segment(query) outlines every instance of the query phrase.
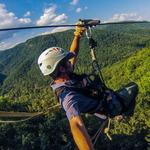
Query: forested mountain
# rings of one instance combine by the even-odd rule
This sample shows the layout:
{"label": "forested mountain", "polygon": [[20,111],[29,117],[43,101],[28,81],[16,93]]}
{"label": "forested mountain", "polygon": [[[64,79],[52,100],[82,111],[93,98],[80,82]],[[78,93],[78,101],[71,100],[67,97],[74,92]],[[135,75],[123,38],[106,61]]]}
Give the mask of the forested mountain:
{"label": "forested mountain", "polygon": [[[0,53],[0,65],[1,73],[7,76],[1,88],[1,94],[11,93],[11,96],[15,95],[19,96],[20,94],[21,96],[23,91],[31,89],[38,87],[42,85],[47,85],[48,79],[43,77],[40,72],[37,65],[37,61],[39,54],[47,48],[55,45],[64,48],[69,49],[73,36],[73,32],[71,29],[70,31],[37,37],[26,41],[26,42],[19,45],[9,50]],[[113,63],[118,61],[123,58],[127,57],[135,51],[137,51],[143,47],[145,47],[148,40],[149,42],[150,30],[146,28],[144,31],[143,26],[140,30],[139,26],[134,25],[128,26],[130,25],[124,25],[120,26],[113,26],[94,29],[93,33],[93,37],[97,40],[98,44],[97,51],[97,56],[102,67],[113,64]],[[89,50],[87,38],[83,38],[81,42],[81,47],[79,59],[78,64],[78,68],[79,72],[83,72],[88,71],[89,61]]]}
{"label": "forested mountain", "polygon": [[[136,25],[105,26],[101,28],[97,28],[93,30],[93,38],[97,40],[97,56],[98,60],[101,65],[105,80],[108,86],[114,89],[117,89],[131,81],[137,82],[140,88],[140,93],[138,97],[136,111],[134,117],[133,117],[127,121],[120,123],[113,123],[112,131],[114,140],[110,143],[105,136],[100,139],[97,144],[97,149],[118,149],[122,150],[127,149],[133,149],[146,150],[148,146],[149,136],[147,132],[150,125],[149,116],[149,104],[150,92],[149,88],[150,84],[150,58],[150,26],[146,25],[142,25],[134,24]],[[49,87],[50,79],[47,77],[43,77],[37,65],[37,60],[40,53],[50,46],[57,46],[69,49],[73,35],[73,31],[69,29],[69,31],[36,37],[28,40],[24,43],[20,44],[13,48],[2,52],[0,52],[0,90],[1,94],[0,101],[0,110],[17,111],[41,111],[46,110],[57,102],[53,99],[55,99]],[[33,149],[40,149],[45,150],[49,149],[58,150],[72,150],[74,146],[68,130],[68,125],[66,120],[64,120],[65,114],[59,110],[57,110],[44,117],[40,117],[29,122],[13,125],[0,125],[0,149],[13,149],[18,150]],[[76,72],[81,73],[88,72],[91,70],[90,66],[90,56],[87,38],[83,37],[80,46],[80,50]],[[98,120],[86,115],[85,120],[91,135],[93,134],[98,126]]]}

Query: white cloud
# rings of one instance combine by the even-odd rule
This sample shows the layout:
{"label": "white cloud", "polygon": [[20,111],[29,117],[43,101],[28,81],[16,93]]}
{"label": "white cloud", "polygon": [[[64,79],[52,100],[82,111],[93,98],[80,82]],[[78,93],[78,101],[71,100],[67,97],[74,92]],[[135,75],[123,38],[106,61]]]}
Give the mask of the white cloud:
{"label": "white cloud", "polygon": [[[42,34],[40,33],[44,31],[36,30],[36,31],[32,33],[31,31],[25,30],[23,31],[17,31],[1,32],[0,35],[0,50],[4,50],[12,47],[19,43],[23,42],[32,37]],[[5,28],[23,26],[28,25],[32,23],[32,21],[31,19],[27,17],[23,17],[19,18],[12,12],[9,12],[4,4],[0,4],[0,28]],[[44,12],[42,16],[37,20],[36,25],[42,25],[64,23],[67,19],[68,18],[66,14],[65,13],[57,14],[56,11],[56,5],[55,5],[44,10]],[[70,29],[68,28],[58,28],[56,29],[52,29],[54,30],[50,31],[51,33],[60,32]],[[29,16],[29,13],[26,13],[26,15],[28,14]]]}
{"label": "white cloud", "polygon": [[23,24],[28,24],[32,21],[31,20],[30,18],[22,18],[18,19],[19,22]]}
{"label": "white cloud", "polygon": [[56,10],[56,6],[53,6],[44,10],[44,14],[41,16],[39,20],[37,20],[37,25],[45,25],[50,23],[52,19],[56,17],[55,10]]}
{"label": "white cloud", "polygon": [[107,19],[109,20],[105,22],[111,22],[124,21],[140,21],[144,19],[136,13],[122,13],[120,14],[115,14],[111,17],[113,18]]}
{"label": "white cloud", "polygon": [[84,10],[87,10],[89,8],[86,6],[85,5]]}
{"label": "white cloud", "polygon": [[73,1],[69,3],[72,5],[76,5],[77,4],[79,0],[71,0]]}
{"label": "white cloud", "polygon": [[20,43],[24,42],[28,39],[36,36],[37,34],[33,32],[24,30],[25,31],[12,33],[11,37],[6,38],[1,41],[0,42],[0,51],[8,49],[13,47]]}
{"label": "white cloud", "polygon": [[80,13],[82,10],[82,8],[77,8],[76,11],[78,13]]}
{"label": "white cloud", "polygon": [[[4,40],[0,42],[0,51],[3,50],[14,47],[14,46],[18,44],[18,43],[15,37],[16,35],[17,34],[12,34],[12,37]],[[15,40],[15,41],[14,42],[14,40]]]}
{"label": "white cloud", "polygon": [[0,41],[0,51],[3,50],[5,50],[8,46],[9,48],[9,44],[6,42],[2,41],[1,43]]}
{"label": "white cloud", "polygon": [[3,4],[0,4],[0,28],[7,28],[12,27],[21,26],[25,24],[28,24],[32,22],[30,18],[18,18],[13,12],[9,12],[6,8],[7,7]]}
{"label": "white cloud", "polygon": [[31,12],[29,11],[28,11],[24,14],[24,18],[25,17],[31,16]]}
{"label": "white cloud", "polygon": [[63,13],[63,14],[57,16],[51,21],[54,23],[64,23],[68,17]]}
{"label": "white cloud", "polygon": [[41,31],[38,32],[38,31],[33,32],[29,31],[25,31],[27,30],[20,32],[19,32],[12,34],[13,35],[9,38],[4,39],[6,40],[0,41],[0,51],[8,49],[13,47],[20,43],[25,42],[27,39],[32,38],[36,36],[42,35],[51,34],[58,32],[62,32],[73,28],[71,27],[58,27],[60,28],[55,28],[52,30],[45,32],[41,33]]}
{"label": "white cloud", "polygon": [[42,33],[42,35],[50,34],[58,32],[61,32],[72,29],[72,27],[57,27],[59,28],[54,28],[53,30],[46,32]]}
{"label": "white cloud", "polygon": [[37,20],[36,24],[40,26],[43,25],[49,25],[55,23],[64,23],[67,19],[68,18],[66,14],[62,13],[64,14],[56,15],[56,5],[52,5],[54,6],[45,9],[43,15],[39,18],[41,19]]}
{"label": "white cloud", "polygon": [[0,51],[2,51],[13,47],[19,43],[17,43],[14,44],[14,42],[7,41],[3,42],[5,41],[1,42],[0,43]]}
{"label": "white cloud", "polygon": [[[31,24],[32,20],[29,18],[18,18],[13,12],[9,12],[6,8],[5,4],[1,4],[0,2],[0,28],[3,29],[1,28],[6,28],[17,27]],[[17,43],[16,42],[14,39],[15,32],[16,33],[19,31],[6,31],[4,32],[0,32],[0,49],[2,49],[9,48],[11,42],[10,41],[14,40],[13,43]],[[20,40],[22,38],[21,36]],[[8,41],[9,38],[9,43]]]}

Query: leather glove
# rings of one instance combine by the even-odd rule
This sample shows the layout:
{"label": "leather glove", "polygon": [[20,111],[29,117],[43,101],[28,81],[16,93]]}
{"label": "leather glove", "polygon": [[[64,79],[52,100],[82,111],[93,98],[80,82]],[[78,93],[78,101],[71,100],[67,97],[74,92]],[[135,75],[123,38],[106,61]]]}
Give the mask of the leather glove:
{"label": "leather glove", "polygon": [[86,30],[87,29],[83,26],[78,26],[79,25],[83,25],[85,24],[81,21],[80,21],[76,23],[77,26],[76,26],[74,34],[76,36],[81,37]]}

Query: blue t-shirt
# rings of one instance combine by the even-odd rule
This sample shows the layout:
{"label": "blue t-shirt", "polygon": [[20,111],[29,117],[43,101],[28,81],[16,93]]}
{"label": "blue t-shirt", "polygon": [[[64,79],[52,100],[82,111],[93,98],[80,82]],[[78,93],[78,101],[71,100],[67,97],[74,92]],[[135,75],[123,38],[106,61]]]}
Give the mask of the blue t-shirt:
{"label": "blue t-shirt", "polygon": [[87,96],[80,93],[76,91],[72,90],[66,87],[74,87],[75,82],[78,82],[75,80],[67,80],[67,81],[60,83],[52,83],[51,86],[54,91],[58,88],[63,87],[65,87],[62,93],[60,93],[59,97],[59,101],[61,105],[65,111],[67,116],[69,120],[74,116],[77,116],[81,114],[82,113],[87,113],[92,111],[93,112],[97,112],[101,110],[102,108],[102,103],[100,103],[100,101],[87,97]]}

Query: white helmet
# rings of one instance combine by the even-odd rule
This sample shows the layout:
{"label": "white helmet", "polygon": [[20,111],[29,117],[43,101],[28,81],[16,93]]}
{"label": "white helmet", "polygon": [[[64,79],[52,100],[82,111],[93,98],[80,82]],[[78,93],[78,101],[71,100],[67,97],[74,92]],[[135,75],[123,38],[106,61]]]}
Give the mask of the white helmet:
{"label": "white helmet", "polygon": [[39,56],[38,60],[38,64],[40,69],[43,74],[43,75],[47,75],[52,74],[55,70],[59,62],[63,59],[65,59],[63,58],[69,59],[75,56],[75,54],[67,51],[59,47],[52,47],[47,49]]}

